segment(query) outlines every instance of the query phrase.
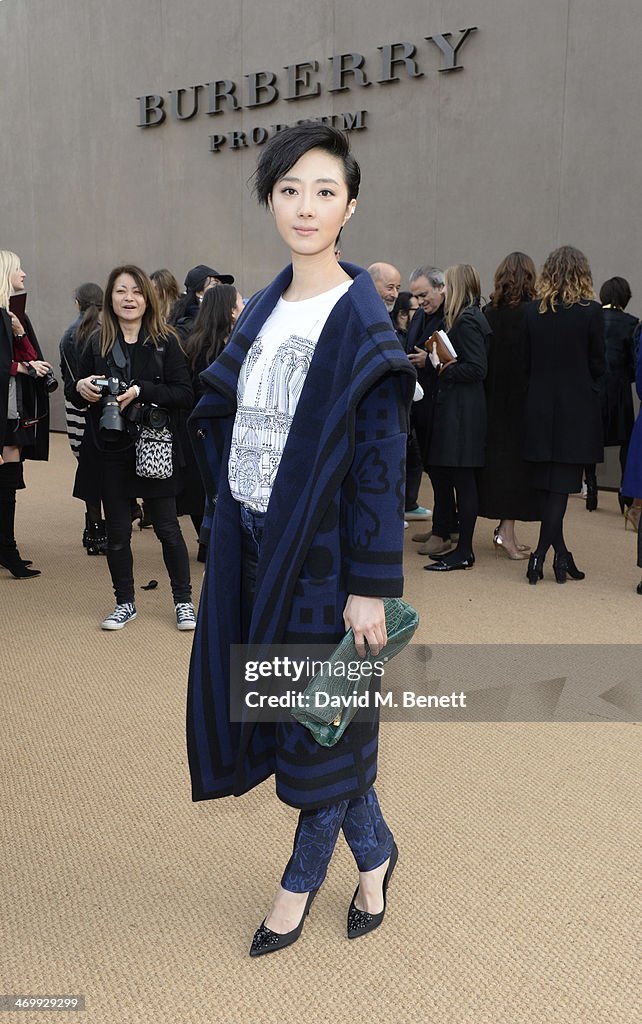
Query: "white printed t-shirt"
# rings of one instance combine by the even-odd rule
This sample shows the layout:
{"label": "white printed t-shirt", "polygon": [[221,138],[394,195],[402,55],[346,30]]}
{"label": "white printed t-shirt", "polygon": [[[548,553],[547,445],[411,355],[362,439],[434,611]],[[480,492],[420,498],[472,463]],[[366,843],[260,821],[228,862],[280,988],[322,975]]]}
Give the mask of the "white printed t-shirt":
{"label": "white printed t-shirt", "polygon": [[257,511],[266,511],[287,438],[317,342],[327,319],[335,304],[348,289],[353,281],[346,282],[313,298],[292,302],[286,301],[281,297],[251,346],[239,374],[237,393],[237,410],[235,418],[228,467],[229,484],[233,498]]}

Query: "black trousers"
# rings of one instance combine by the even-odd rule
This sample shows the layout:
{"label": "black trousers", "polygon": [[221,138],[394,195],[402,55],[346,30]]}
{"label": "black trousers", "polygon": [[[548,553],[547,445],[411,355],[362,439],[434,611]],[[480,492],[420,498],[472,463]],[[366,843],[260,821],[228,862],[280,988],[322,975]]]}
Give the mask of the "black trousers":
{"label": "black trousers", "polygon": [[429,474],[433,488],[434,499],[433,504],[432,531],[434,535],[446,540],[454,533],[460,532],[460,527],[455,496],[455,486],[452,472],[458,472],[447,467],[437,466],[429,466]]}
{"label": "black trousers", "polygon": [[433,467],[431,469],[431,477],[435,494],[435,507],[433,511],[433,533],[437,536],[447,539],[453,531],[452,521],[456,519],[454,494],[456,494],[459,524],[459,540],[456,549],[466,555],[472,553],[472,542],[478,511],[478,495],[475,469],[470,467]]}
{"label": "black trousers", "polygon": [[414,427],[408,433],[406,463],[405,512],[411,511],[417,508],[420,488],[423,471],[423,465],[421,451]]}
{"label": "black trousers", "polygon": [[[103,504],[107,536],[107,559],[117,603],[133,602],[135,594],[131,545],[131,500],[127,492],[129,470],[125,460],[116,458],[105,460]],[[163,559],[169,575],[174,603],[191,601],[192,596],[188,553],[177,518],[175,496],[168,497],[145,498],[145,508],[152,521],[154,531],[162,546]]]}

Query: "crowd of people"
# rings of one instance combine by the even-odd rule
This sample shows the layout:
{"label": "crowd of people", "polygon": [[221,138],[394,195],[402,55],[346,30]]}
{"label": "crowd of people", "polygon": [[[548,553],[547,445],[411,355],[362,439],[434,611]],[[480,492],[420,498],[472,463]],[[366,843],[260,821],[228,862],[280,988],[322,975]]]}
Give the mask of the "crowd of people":
{"label": "crowd of people", "polygon": [[[587,257],[574,247],[564,246],[549,254],[539,275],[531,258],[522,252],[511,252],[497,267],[490,301],[483,305],[479,275],[472,265],[458,264],[445,270],[423,265],[410,274],[409,291],[401,291],[401,273],[389,263],[375,263],[368,269],[410,360],[416,368],[424,396],[412,406],[406,470],[406,519],[429,518],[417,502],[423,471],[430,476],[434,498],[431,529],[415,535],[420,553],[431,558],[427,571],[439,572],[473,568],[473,537],[478,516],[497,521],[492,542],[512,560],[528,559],[527,580],[534,586],[543,578],[546,555],[553,548],[553,572],[556,583],[585,579],[567,546],[563,528],[568,495],[585,489],[587,510],[594,511],[598,504],[596,464],[603,460],[605,446],[618,446],[622,473],[619,501],[627,525],[638,531],[642,502],[642,423],[635,422],[631,384],[637,379],[638,394],[642,394],[642,364],[638,320],[625,311],[631,297],[630,284],[620,276],[604,281],[597,302]],[[517,540],[515,522],[539,521],[540,536],[533,552]],[[438,358],[436,333],[445,330],[457,358]],[[642,535],[638,532],[638,565],[642,567]]]}
{"label": "crowd of people", "polygon": [[[605,283],[597,303],[586,258],[570,246],[552,252],[539,275],[523,253],[511,253],[498,267],[491,299],[482,309],[480,277],[471,265],[416,268],[404,294],[398,269],[378,262],[367,270],[338,259],[339,237],[356,209],[362,175],[344,132],[310,121],[279,132],[261,151],[255,176],[256,198],[269,210],[291,260],[284,270],[244,306],[233,278],[201,264],[188,272],[183,295],[171,273],[122,264],[111,271],[104,290],[90,282],[75,292],[77,316],[59,345],[70,443],[78,460],[74,492],[86,508],[84,541],[88,554],[106,554],[117,604],[101,627],[118,631],[135,617],[131,522],[148,519],[161,543],[179,629],[195,629],[188,685],[187,746],[194,801],[241,795],[273,775],[279,799],[300,811],[292,852],[268,913],[254,935],[249,955],[271,954],[298,941],[342,830],[356,862],[358,884],[347,907],[347,937],[356,940],[382,925],[399,848],[376,797],[378,710],[352,720],[334,745],[325,746],[296,718],[232,720],[230,645],[338,644],[349,629],[359,656],[380,654],[388,642],[385,601],[403,594],[403,532],[408,520],[433,523],[416,537],[433,573],[473,567],[477,516],[496,519],[495,545],[513,559],[528,559],[527,581],[538,584],[550,546],[556,582],[582,578],[562,533],[567,498],[587,480],[587,508],[596,506],[595,468],[607,443],[623,446],[622,506],[635,526],[642,501],[642,419],[631,429],[635,320],[623,312],[631,293],[619,277]],[[56,385],[20,299],[26,277],[17,255],[0,253],[0,563],[19,579],[40,575],[18,552],[14,531],[16,489],[23,487],[22,460],[47,457],[48,391]],[[197,618],[193,607],[188,554],[177,514],[190,515],[206,565]],[[531,553],[516,539],[515,522],[540,521],[539,543]],[[432,479],[433,511],[418,505],[423,472]],[[642,394],[642,366],[638,356],[637,385]]]}

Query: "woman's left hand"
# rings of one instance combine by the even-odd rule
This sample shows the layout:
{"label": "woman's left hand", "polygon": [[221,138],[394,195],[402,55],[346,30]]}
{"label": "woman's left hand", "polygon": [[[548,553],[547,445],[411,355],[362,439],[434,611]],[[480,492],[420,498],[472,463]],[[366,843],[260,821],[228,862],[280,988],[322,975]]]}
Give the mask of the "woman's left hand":
{"label": "woman's left hand", "polygon": [[343,614],[346,630],[352,628],[355,640],[355,646],[360,657],[365,657],[366,651],[365,646],[366,640],[371,654],[378,655],[387,642],[384,605],[382,599],[363,596],[349,595],[346,604]]}
{"label": "woman's left hand", "polygon": [[133,401],[137,399],[138,395],[138,391],[136,387],[130,386],[123,394],[118,396],[117,399],[122,411]]}

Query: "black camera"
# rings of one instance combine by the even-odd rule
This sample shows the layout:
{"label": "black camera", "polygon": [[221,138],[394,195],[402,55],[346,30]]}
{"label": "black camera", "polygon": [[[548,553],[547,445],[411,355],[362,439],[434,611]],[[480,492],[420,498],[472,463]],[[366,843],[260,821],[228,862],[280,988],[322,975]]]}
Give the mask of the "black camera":
{"label": "black camera", "polygon": [[100,433],[107,438],[118,438],[126,428],[126,426],[117,397],[125,393],[129,386],[115,377],[103,378],[93,378],[91,383],[100,390],[102,409],[98,427]]}
{"label": "black camera", "polygon": [[53,370],[49,368],[44,376],[39,377],[34,367],[29,363],[27,367],[29,374],[34,380],[39,380],[43,385],[49,394],[57,390],[59,384],[54,374]]}
{"label": "black camera", "polygon": [[46,374],[44,378],[44,384],[47,391],[49,393],[55,392],[58,388],[59,384],[54,374],[53,370],[49,369]]}
{"label": "black camera", "polygon": [[171,421],[170,413],[165,409],[154,404],[133,403],[128,409],[126,413],[129,420],[135,424],[157,430],[163,429],[169,425]]}

